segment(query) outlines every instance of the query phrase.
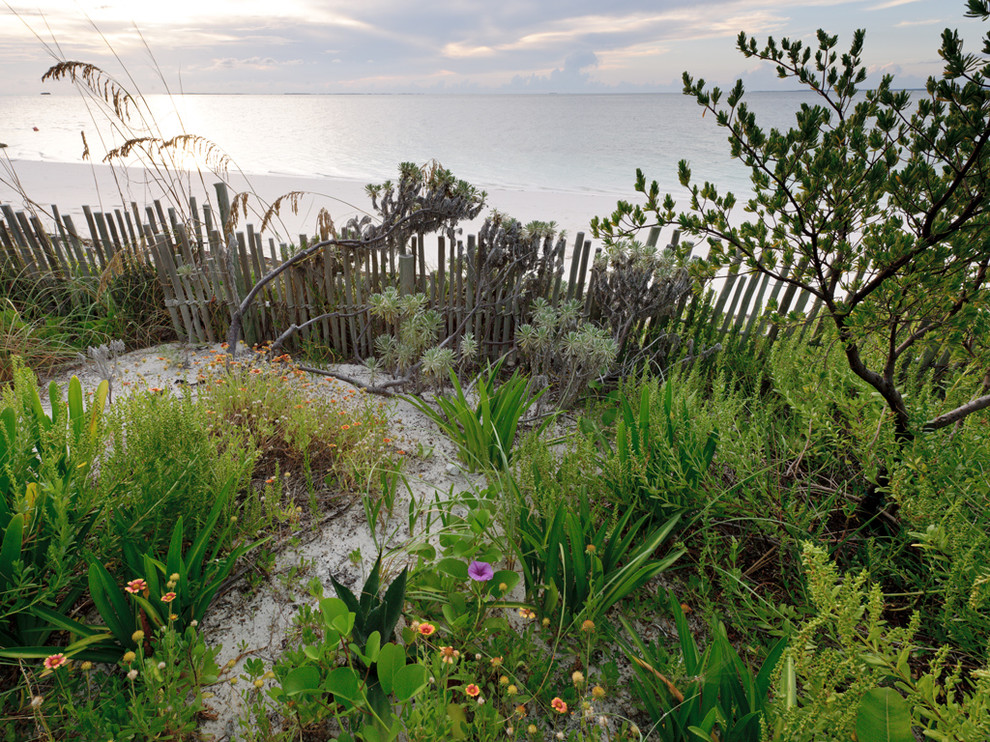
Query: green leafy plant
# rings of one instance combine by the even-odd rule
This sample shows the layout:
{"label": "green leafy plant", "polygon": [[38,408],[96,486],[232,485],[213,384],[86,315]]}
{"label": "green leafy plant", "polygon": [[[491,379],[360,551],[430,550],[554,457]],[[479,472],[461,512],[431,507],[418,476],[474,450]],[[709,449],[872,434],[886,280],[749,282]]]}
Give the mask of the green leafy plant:
{"label": "green leafy plant", "polygon": [[[362,641],[356,636],[357,614],[348,609],[348,603],[338,598],[320,598],[316,610],[305,608],[298,619],[303,628],[303,647],[298,650],[291,650],[275,665],[273,672],[278,684],[271,692],[271,698],[285,709],[287,718],[292,720],[300,731],[326,730],[326,723],[333,719],[341,731],[340,739],[382,742],[396,739],[402,730],[402,723],[392,706],[405,707],[427,687],[427,668],[420,664],[410,663],[404,648],[392,642],[383,642],[379,630],[371,630]],[[264,667],[258,660],[246,666],[248,679],[254,681],[264,677]],[[256,716],[265,716],[264,708],[256,710]]]}
{"label": "green leafy plant", "polygon": [[208,646],[194,627],[181,632],[169,625],[161,628],[151,637],[157,649],[153,657],[139,645],[132,654],[122,658],[119,649],[104,669],[80,663],[61,666],[34,679],[37,687],[44,690],[45,703],[32,709],[38,725],[58,734],[58,738],[68,730],[82,740],[107,739],[176,740],[194,739],[201,714],[207,710],[208,687],[218,682],[225,674],[216,661],[221,646]]}
{"label": "green leafy plant", "polygon": [[642,383],[637,405],[632,395],[618,393],[618,420],[616,424],[614,453],[605,457],[600,464],[616,502],[631,502],[661,517],[682,510],[698,500],[698,490],[711,465],[718,443],[718,432],[713,429],[705,434],[695,423],[696,416],[688,404],[694,401],[682,396],[675,401],[675,384],[669,380],[660,387],[655,380]]}
{"label": "green leafy plant", "polygon": [[[516,547],[522,567],[527,594],[539,607],[544,616],[558,618],[563,626],[584,619],[595,621],[614,605],[666,570],[684,553],[683,549],[674,550],[658,561],[652,558],[676,526],[681,516],[675,515],[659,528],[643,532],[650,516],[644,516],[633,522],[633,509],[628,509],[613,523],[597,524],[586,497],[581,499],[577,508],[561,502],[551,517],[530,511],[523,501],[518,509],[518,543]],[[515,487],[515,497],[522,497]]]}
{"label": "green leafy plant", "polygon": [[634,696],[644,707],[653,723],[651,736],[671,742],[686,740],[721,740],[725,742],[761,742],[764,717],[776,668],[787,645],[787,639],[780,639],[771,649],[755,677],[729,641],[724,624],[714,626],[712,639],[703,653],[699,650],[678,600],[669,591],[668,602],[675,621],[680,646],[681,662],[674,680],[664,674],[665,652],[655,643],[646,644],[625,617],[619,617],[630,640],[622,642],[623,650],[632,663]]}
{"label": "green leafy plant", "polygon": [[28,484],[44,477],[66,480],[70,478],[82,479],[88,471],[100,431],[100,423],[108,393],[108,383],[100,382],[87,409],[81,384],[76,376],[69,381],[67,399],[63,400],[61,389],[54,381],[47,387],[51,413],[46,413],[42,404],[34,374],[15,358],[15,381],[12,393],[3,396],[8,403],[0,412],[0,522],[5,522],[12,509],[11,499]]}
{"label": "green leafy plant", "polygon": [[107,383],[101,383],[88,410],[84,404],[81,384],[75,376],[69,381],[67,401],[54,381],[49,388],[51,415],[44,411],[33,374],[15,360],[15,386],[6,399],[12,403],[0,410],[0,656],[10,659],[45,656],[52,651],[46,644],[54,631],[64,630],[76,637],[72,642],[73,655],[85,650],[90,658],[100,655],[94,645],[106,638],[105,633],[68,616],[86,588],[77,571],[80,553],[101,510],[85,501],[83,483],[99,439],[99,425],[107,393]]}
{"label": "green leafy plant", "polygon": [[558,394],[557,405],[562,409],[571,406],[592,380],[610,372],[618,354],[618,346],[614,337],[606,330],[586,321],[582,314],[580,302],[571,300],[554,307],[542,296],[533,301],[531,309],[531,322],[520,325],[516,332],[516,342],[532,378],[542,380],[546,386],[553,386]]}
{"label": "green leafy plant", "polygon": [[57,651],[47,644],[54,631],[66,631],[73,638],[63,651],[67,656],[93,660],[104,660],[119,653],[106,651],[111,644],[105,629],[88,625],[69,616],[85,589],[85,582],[75,573],[72,555],[83,544],[100,512],[95,510],[70,523],[67,512],[71,507],[71,500],[64,496],[60,484],[43,486],[33,483],[27,486],[27,495],[21,503],[25,509],[13,515],[0,533],[0,657],[9,660],[45,657]]}
{"label": "green leafy plant", "polygon": [[408,569],[404,568],[400,573],[389,585],[384,594],[380,596],[381,555],[379,555],[358,597],[354,595],[350,590],[331,575],[331,581],[338,596],[354,615],[353,635],[356,640],[362,644],[367,642],[371,634],[375,632],[386,641],[394,640],[395,627],[402,614]]}
{"label": "green leafy plant", "polygon": [[[228,551],[223,551],[229,542],[234,519],[228,519],[220,526],[221,519],[241,477],[239,473],[232,476],[217,494],[215,502],[205,522],[191,542],[187,542],[183,518],[179,517],[173,529],[166,554],[160,559],[153,554],[138,548],[124,518],[119,516],[113,520],[121,540],[122,560],[127,572],[122,579],[115,579],[101,562],[91,556],[89,570],[90,594],[105,623],[122,646],[134,647],[133,631],[139,629],[150,635],[152,627],[160,627],[175,621],[179,628],[202,620],[211,601],[240,558],[253,549],[267,542],[269,538],[235,546]],[[128,582],[128,590],[122,589],[121,582]],[[133,579],[143,584],[132,584]]]}
{"label": "green leafy plant", "polygon": [[[449,374],[456,395],[451,398],[440,396],[435,399],[440,410],[435,410],[425,401],[411,397],[404,398],[437,424],[458,446],[462,461],[473,471],[479,469],[502,469],[509,465],[519,424],[523,416],[547,390],[542,390],[530,396],[527,380],[516,372],[505,382],[496,388],[495,382],[502,363],[498,363],[479,376],[476,385],[477,405],[471,404],[455,374]],[[538,427],[538,431],[546,428],[553,418],[545,418]]]}
{"label": "green leafy plant", "polygon": [[848,740],[854,730],[859,739],[909,740],[910,727],[919,727],[927,738],[953,742],[986,739],[990,733],[990,671],[985,667],[967,671],[959,664],[949,665],[950,646],[938,648],[925,667],[915,668],[911,662],[922,648],[913,640],[920,623],[914,614],[907,626],[891,627],[884,619],[884,599],[878,585],[869,583],[867,573],[841,575],[822,548],[807,543],[802,550],[802,559],[808,580],[808,591],[817,613],[800,627],[784,656],[783,668],[776,680],[778,700],[770,707],[768,726],[771,740]]}

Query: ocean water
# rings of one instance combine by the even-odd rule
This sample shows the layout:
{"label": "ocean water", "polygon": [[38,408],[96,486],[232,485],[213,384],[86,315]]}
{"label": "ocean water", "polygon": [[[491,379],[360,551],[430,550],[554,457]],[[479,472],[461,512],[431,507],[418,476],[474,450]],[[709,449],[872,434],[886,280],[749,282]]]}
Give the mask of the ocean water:
{"label": "ocean water", "polygon": [[[691,99],[679,94],[608,95],[331,95],[297,96],[155,95],[147,97],[149,127],[134,125],[125,132],[113,126],[97,105],[73,94],[0,97],[0,139],[11,159],[82,163],[83,143],[80,132],[85,132],[94,162],[130,136],[196,134],[215,142],[244,173],[325,176],[377,183],[396,175],[398,162],[435,160],[478,187],[633,197],[636,167],[642,168],[649,179],[658,179],[662,189],[677,193],[677,161],[688,159],[696,182],[710,180],[742,197],[749,192],[748,170],[729,157],[725,131]],[[801,103],[812,102],[811,93],[748,93],[746,100],[765,127],[788,127]]]}

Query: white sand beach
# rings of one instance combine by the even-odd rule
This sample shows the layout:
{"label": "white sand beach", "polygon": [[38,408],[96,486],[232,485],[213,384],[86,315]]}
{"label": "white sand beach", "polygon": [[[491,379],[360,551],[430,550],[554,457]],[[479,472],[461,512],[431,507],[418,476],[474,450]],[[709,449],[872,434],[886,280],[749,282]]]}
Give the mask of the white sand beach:
{"label": "white sand beach", "polygon": [[[96,211],[107,211],[135,202],[142,209],[165,192],[161,175],[139,168],[122,168],[103,165],[4,159],[0,153],[0,204],[9,204],[16,211],[28,208],[24,193],[44,215],[54,203],[61,213],[81,218],[83,204]],[[338,226],[371,210],[370,200],[365,192],[366,182],[337,178],[314,178],[230,173],[227,179],[232,195],[244,191],[250,192],[248,221],[258,227],[266,206],[289,191],[302,191],[312,194],[301,201],[298,215],[286,208],[282,208],[279,234],[269,234],[277,240],[294,240],[301,233],[314,233],[318,211],[325,206]],[[488,190],[488,207],[527,223],[534,220],[556,222],[558,229],[566,230],[569,245],[579,231],[590,237],[589,223],[593,216],[609,214],[615,207],[615,197],[601,194],[583,194],[542,191]],[[220,179],[212,174],[185,173],[171,180],[171,191],[181,196],[184,202],[192,195],[202,204],[205,195],[213,205],[217,199],[212,185]],[[491,212],[487,208],[474,222],[462,224],[465,234],[475,232]]]}

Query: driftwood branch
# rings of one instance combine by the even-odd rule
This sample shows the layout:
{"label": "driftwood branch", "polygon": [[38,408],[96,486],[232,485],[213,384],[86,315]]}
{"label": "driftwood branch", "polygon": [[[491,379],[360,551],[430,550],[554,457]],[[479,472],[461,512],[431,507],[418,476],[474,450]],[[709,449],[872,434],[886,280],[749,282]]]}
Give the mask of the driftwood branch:
{"label": "driftwood branch", "polygon": [[385,229],[373,231],[367,238],[355,239],[342,239],[334,238],[318,242],[294,255],[289,259],[259,279],[248,293],[232,316],[227,339],[229,353],[232,358],[236,356],[236,347],[240,337],[243,318],[259,293],[265,286],[291,267],[330,247],[342,247],[370,249],[388,241],[396,233],[410,228],[409,223],[424,222],[430,218],[440,218],[445,212],[438,208],[434,209],[424,208],[401,217]]}
{"label": "driftwood branch", "polygon": [[[415,380],[415,376],[422,364],[422,360],[412,366],[404,377],[390,380],[379,385],[372,385],[353,377],[331,370],[299,365],[299,368],[304,371],[337,379],[343,381],[368,392],[385,396],[395,396],[394,388],[408,384]],[[476,305],[471,311],[467,313],[455,331],[436,346],[442,348],[447,346],[463,329],[474,315],[482,309],[491,308],[490,304]]]}

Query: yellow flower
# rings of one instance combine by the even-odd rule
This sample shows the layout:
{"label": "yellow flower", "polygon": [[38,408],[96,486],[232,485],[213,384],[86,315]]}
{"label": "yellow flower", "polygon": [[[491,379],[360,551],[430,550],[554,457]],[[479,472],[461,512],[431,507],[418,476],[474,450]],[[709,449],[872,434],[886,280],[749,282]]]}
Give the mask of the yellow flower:
{"label": "yellow flower", "polygon": [[510,683],[506,689],[507,695],[512,696],[516,695],[518,693],[518,689],[516,685]]}
{"label": "yellow flower", "polygon": [[580,686],[584,683],[585,679],[584,674],[580,671],[574,671],[572,674],[572,681],[575,686]]}
{"label": "yellow flower", "polygon": [[129,664],[136,659],[136,654],[132,651],[127,651],[123,656],[123,662]]}
{"label": "yellow flower", "polygon": [[592,688],[592,697],[597,700],[600,700],[606,696],[606,692],[604,688],[599,685],[597,685]]}

